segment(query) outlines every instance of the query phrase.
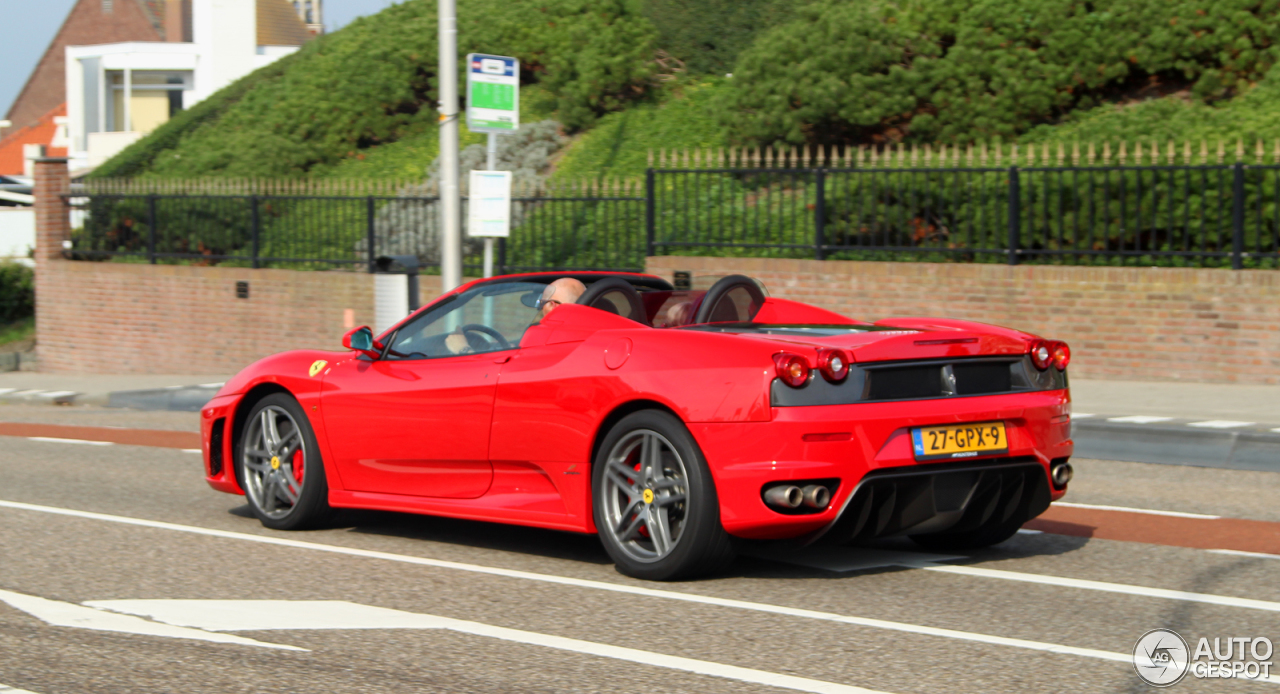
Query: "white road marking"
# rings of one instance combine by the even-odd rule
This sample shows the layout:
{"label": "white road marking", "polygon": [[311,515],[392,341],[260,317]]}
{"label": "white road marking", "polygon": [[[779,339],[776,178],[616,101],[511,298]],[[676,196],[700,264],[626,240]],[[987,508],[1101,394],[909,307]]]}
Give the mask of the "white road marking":
{"label": "white road marking", "polygon": [[1280,427],[1276,427],[1278,428],[1273,428],[1269,431],[1273,432],[1280,433]]}
{"label": "white road marking", "polygon": [[916,567],[924,570],[963,575],[998,579],[1132,595],[1149,598],[1160,598],[1274,612],[1280,612],[1280,603],[1276,602],[1147,587],[1044,575],[991,569],[968,566],[921,564]]}
{"label": "white road marking", "polygon": [[1210,420],[1200,422],[1188,423],[1187,426],[1194,427],[1219,429],[1240,428],[1238,427],[1252,426],[1255,422],[1248,422],[1225,420]]}
{"label": "white road marking", "polygon": [[1264,553],[1237,550],[1223,549],[1212,549],[1206,551],[1217,554],[1239,556],[1268,559],[1280,560],[1280,555]]}
{"label": "white road marking", "polygon": [[202,449],[181,449],[181,451],[187,453],[202,454]]}
{"label": "white road marking", "polygon": [[111,442],[83,440],[79,439],[58,438],[50,437],[27,437],[28,440],[37,441],[59,443],[79,444],[84,445],[107,446],[115,445]]}
{"label": "white road marking", "polygon": [[1073,413],[1069,416],[1073,419],[1091,418],[1096,416],[1095,414],[1087,413]]}
{"label": "white road marking", "polygon": [[77,391],[46,391],[38,394],[38,397],[47,398],[57,398],[77,394]]}
{"label": "white road marking", "polygon": [[1118,506],[1084,504],[1058,501],[1053,503],[1054,506],[1073,508],[1106,510],[1175,517],[1201,519],[1220,519],[1220,516],[1183,512],[1156,510],[1134,508]]}
{"label": "white road marking", "polygon": [[18,689],[0,683],[0,694],[37,694],[28,690]]}
{"label": "white road marking", "polygon": [[[17,390],[14,388],[0,388],[0,395],[6,395],[14,392]],[[1,692],[4,689],[0,689]],[[0,685],[2,687],[4,685]]]}
{"label": "white road marking", "polygon": [[357,604],[343,601],[207,600],[110,600],[89,602],[85,605],[152,618],[167,624],[217,631],[242,631],[280,629],[441,629],[670,669],[799,691],[826,694],[876,694],[864,688],[616,646],[540,633],[506,628],[482,623]]}
{"label": "white road marking", "polygon": [[1031,535],[1036,535],[1043,534],[1043,531],[1032,529],[1022,528],[1017,531],[1018,534]]}
{"label": "white road marking", "polygon": [[206,388],[221,388],[226,383],[210,383],[206,384],[201,384],[197,387]]}
{"label": "white road marking", "polygon": [[1108,422],[1123,423],[1129,423],[1144,424],[1171,421],[1173,417],[1148,416],[1137,415],[1133,416],[1115,417],[1106,419]]}
{"label": "white road marking", "polygon": [[45,391],[35,389],[37,390],[25,390],[8,393],[13,396],[23,396],[39,394]]}
{"label": "white road marking", "polygon": [[236,644],[297,651],[306,650],[291,646],[266,643],[228,634],[219,634],[149,621],[135,616],[123,615],[83,606],[8,591],[0,590],[0,601],[54,626],[79,628],[90,630]]}
{"label": "white road marking", "polygon": [[[0,500],[0,507],[44,513],[272,545],[332,553],[539,582],[722,607],[908,633],[1045,652],[1073,655],[1131,664],[1132,654],[1114,653],[1099,650],[875,619],[855,617],[811,610],[665,590],[476,565],[368,550],[190,526],[17,502]],[[1144,595],[1146,589],[1132,587],[1137,594]]]}

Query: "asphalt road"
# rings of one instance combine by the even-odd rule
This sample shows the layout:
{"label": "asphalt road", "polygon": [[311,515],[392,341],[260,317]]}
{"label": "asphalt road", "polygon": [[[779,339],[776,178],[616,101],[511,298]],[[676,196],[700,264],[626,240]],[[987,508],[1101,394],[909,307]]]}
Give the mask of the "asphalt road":
{"label": "asphalt road", "polygon": [[[1280,643],[1280,557],[1219,554],[1208,550],[1050,534],[1022,534],[995,548],[951,559],[921,554],[907,541],[797,555],[760,550],[741,558],[723,576],[675,584],[644,583],[618,575],[595,538],[517,527],[381,513],[347,513],[330,529],[300,533],[269,532],[252,518],[242,500],[206,488],[197,455],[180,450],[121,445],[101,446],[0,436],[0,693],[8,687],[35,692],[577,692],[709,692],[852,691],[911,692],[1146,691],[1128,659],[1140,634],[1159,627],[1176,628],[1186,639],[1266,636]],[[1079,460],[1069,501],[1275,521],[1280,474]],[[1205,681],[1188,678],[1175,687],[1180,691],[1278,691],[1274,682]],[[156,420],[118,415],[112,425],[160,428]],[[92,417],[76,411],[62,422],[87,425]]]}

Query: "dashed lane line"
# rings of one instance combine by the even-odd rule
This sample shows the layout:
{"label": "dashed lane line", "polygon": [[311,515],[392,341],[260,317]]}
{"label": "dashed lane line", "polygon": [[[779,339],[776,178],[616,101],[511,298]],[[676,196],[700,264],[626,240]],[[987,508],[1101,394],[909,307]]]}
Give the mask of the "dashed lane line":
{"label": "dashed lane line", "polygon": [[115,443],[107,441],[98,441],[79,439],[71,439],[51,437],[43,437],[36,436],[32,437],[27,437],[28,440],[44,442],[85,445],[104,446],[111,446]]}
{"label": "dashed lane line", "polygon": [[0,683],[0,694],[37,694],[28,690],[15,688]]}
{"label": "dashed lane line", "polygon": [[1280,555],[1265,553],[1225,549],[1211,549],[1206,551],[1217,554],[1246,557],[1265,559],[1280,560]]}
{"label": "dashed lane line", "polygon": [[[598,581],[477,565],[265,536],[54,507],[0,500],[0,507],[194,534],[403,563],[604,591],[737,609],[879,629],[1044,652],[1072,655],[1121,663],[1131,663],[1132,655],[1078,647],[868,618],[864,618],[790,607]],[[1135,594],[1147,596],[1146,589],[1134,587]]]}
{"label": "dashed lane line", "polygon": [[1132,508],[1119,506],[1086,504],[1056,501],[1052,504],[1060,507],[1117,511],[1185,518],[1208,519],[1219,519],[1221,516],[1182,512]]}

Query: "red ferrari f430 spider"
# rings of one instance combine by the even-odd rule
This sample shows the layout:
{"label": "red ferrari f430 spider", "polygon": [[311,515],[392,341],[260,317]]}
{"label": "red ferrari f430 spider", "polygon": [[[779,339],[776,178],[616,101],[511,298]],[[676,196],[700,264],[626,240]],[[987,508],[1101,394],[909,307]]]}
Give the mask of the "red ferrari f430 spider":
{"label": "red ferrari f430 spider", "polygon": [[[217,490],[246,496],[254,514],[271,529],[295,529],[323,524],[335,508],[378,509],[596,533],[622,573],[657,580],[691,577],[724,567],[742,539],[846,544],[904,535],[929,548],[962,549],[1001,543],[1064,494],[1072,475],[1067,345],[1010,329],[944,318],[900,318],[867,323],[798,302],[768,296],[757,281],[738,275],[721,278],[704,291],[676,290],[662,278],[638,274],[580,273],[513,275],[473,281],[437,299],[379,335],[362,326],[344,337],[344,351],[295,350],[262,359],[231,379],[201,412],[207,482]],[[548,283],[567,276],[587,286],[578,301],[541,312]]]}

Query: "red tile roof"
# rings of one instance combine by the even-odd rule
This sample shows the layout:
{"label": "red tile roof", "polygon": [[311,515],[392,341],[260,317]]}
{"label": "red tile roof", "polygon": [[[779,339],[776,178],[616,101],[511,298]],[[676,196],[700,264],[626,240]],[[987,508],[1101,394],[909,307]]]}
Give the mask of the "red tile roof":
{"label": "red tile roof", "polygon": [[[0,139],[0,175],[23,175],[25,163],[23,155],[24,144],[40,144],[49,145],[55,137],[57,126],[54,121],[55,117],[66,116],[66,104],[64,103],[46,114],[34,125],[11,132]],[[47,156],[66,156],[68,150],[64,147],[48,147]]]}

